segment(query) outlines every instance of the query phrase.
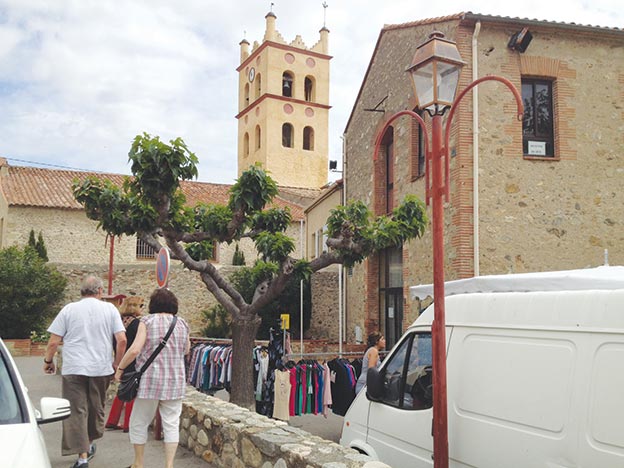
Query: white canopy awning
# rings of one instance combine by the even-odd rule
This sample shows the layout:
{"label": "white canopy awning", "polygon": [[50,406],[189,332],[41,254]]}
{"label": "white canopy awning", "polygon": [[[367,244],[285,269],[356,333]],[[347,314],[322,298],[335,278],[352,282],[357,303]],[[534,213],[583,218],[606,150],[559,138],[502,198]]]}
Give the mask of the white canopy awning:
{"label": "white canopy awning", "polygon": [[[516,292],[539,291],[585,290],[600,289],[624,289],[624,266],[601,266],[595,268],[574,270],[498,275],[482,276],[445,282],[445,296],[483,292]],[[411,297],[423,299],[429,296],[433,297],[433,284],[410,286]]]}

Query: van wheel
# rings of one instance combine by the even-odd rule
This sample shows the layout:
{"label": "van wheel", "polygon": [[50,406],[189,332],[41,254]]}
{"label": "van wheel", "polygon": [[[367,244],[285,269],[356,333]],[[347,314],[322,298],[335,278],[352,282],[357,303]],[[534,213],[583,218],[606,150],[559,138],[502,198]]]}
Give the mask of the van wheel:
{"label": "van wheel", "polygon": [[352,449],[353,449],[360,453],[361,454],[368,456],[369,456],[368,453],[367,453],[363,450],[357,447],[352,447]]}

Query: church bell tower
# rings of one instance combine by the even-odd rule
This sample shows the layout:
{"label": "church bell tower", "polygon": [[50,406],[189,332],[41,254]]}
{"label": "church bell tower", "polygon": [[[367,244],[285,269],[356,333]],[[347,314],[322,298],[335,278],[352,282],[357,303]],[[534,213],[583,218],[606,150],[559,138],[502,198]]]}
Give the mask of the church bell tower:
{"label": "church bell tower", "polygon": [[244,39],[240,44],[239,87],[238,126],[238,175],[258,161],[281,186],[313,188],[318,189],[327,183],[328,173],[329,62],[331,58],[328,54],[328,40],[329,30],[324,27],[320,30],[320,40],[312,47],[308,49],[299,35],[288,44],[276,29],[276,15],[270,11],[266,16],[266,30],[262,43],[255,42],[251,50],[249,42]]}

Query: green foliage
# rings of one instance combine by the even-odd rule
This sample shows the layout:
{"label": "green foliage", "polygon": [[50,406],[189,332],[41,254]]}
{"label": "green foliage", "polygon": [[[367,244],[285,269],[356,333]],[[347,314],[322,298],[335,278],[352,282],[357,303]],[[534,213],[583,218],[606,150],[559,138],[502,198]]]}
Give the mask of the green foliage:
{"label": "green foliage", "polygon": [[351,202],[345,206],[340,206],[332,210],[327,222],[328,234],[330,238],[346,237],[358,245],[358,249],[353,249],[348,246],[335,248],[335,252],[344,259],[344,265],[348,267],[361,262],[372,253],[386,248],[398,246],[413,238],[422,236],[428,223],[425,204],[415,196],[408,194],[400,206],[394,209],[390,216],[381,216],[370,222],[371,216],[367,207],[360,201]]}
{"label": "green foliage", "polygon": [[50,337],[50,333],[46,331],[42,332],[38,332],[33,330],[30,334],[30,338],[31,342],[36,343],[46,343],[48,342]]}
{"label": "green foliage", "polygon": [[255,239],[256,248],[265,261],[273,261],[279,263],[283,262],[294,251],[295,247],[293,239],[281,232],[276,232],[262,231]]}
{"label": "green foliage", "polygon": [[245,256],[243,252],[239,249],[239,244],[237,243],[235,247],[235,251],[233,255],[232,264],[236,266],[244,266],[246,262],[245,261]]}
{"label": "green foliage", "polygon": [[194,153],[190,152],[181,138],[171,140],[169,145],[160,141],[159,136],[153,137],[146,133],[135,137],[128,156],[131,163],[131,170],[135,177],[131,184],[134,193],[142,195],[146,200],[158,205],[162,200],[162,195],[172,197],[178,189],[181,180],[190,180],[197,177],[198,173],[197,168],[198,160]]}
{"label": "green foliage", "polygon": [[292,222],[292,217],[289,208],[287,207],[284,209],[274,208],[259,212],[254,215],[252,223],[253,229],[259,231],[280,232],[284,232]]}
{"label": "green foliage", "polygon": [[49,259],[48,258],[47,251],[43,237],[41,232],[39,232],[36,243],[35,248],[40,258],[42,258],[46,263]]}
{"label": "green foliage", "polygon": [[46,263],[48,260],[47,251],[41,231],[39,233],[37,239],[35,239],[35,233],[32,228],[29,234],[28,246],[33,249],[37,252],[40,258],[42,258]]}
{"label": "green foliage", "polygon": [[222,305],[218,304],[209,309],[201,312],[206,321],[206,325],[202,330],[202,336],[216,338],[231,338],[232,334],[231,329],[231,320],[229,314]]}
{"label": "green foliage", "polygon": [[35,233],[33,229],[31,229],[29,234],[28,245],[30,247],[34,249],[36,249],[36,240]]}
{"label": "green foliage", "polygon": [[[281,314],[287,313],[291,315],[291,330],[294,336],[299,336],[300,298],[300,280],[304,277],[295,275],[288,283],[285,289],[276,300],[262,308],[258,314],[261,318],[261,322],[256,339],[268,339],[270,328],[278,326]],[[235,288],[239,291],[245,300],[250,303],[253,298],[257,285],[264,281],[271,280],[278,272],[277,266],[273,263],[258,261],[251,267],[242,268],[231,275],[230,279]],[[311,317],[311,304],[310,281],[304,281],[304,331],[309,328]],[[305,270],[304,265],[308,262],[296,262],[296,268],[303,272]]]}
{"label": "green foliage", "polygon": [[193,209],[194,215],[194,229],[200,232],[204,232],[209,233],[210,237],[220,242],[228,241],[228,225],[232,219],[232,212],[229,207],[211,204],[199,204]]}
{"label": "green foliage", "polygon": [[191,243],[186,245],[185,249],[190,256],[196,261],[203,260],[212,260],[214,257],[214,244],[209,241],[204,241],[200,242]]}
{"label": "green foliage", "polygon": [[261,168],[260,164],[255,164],[244,171],[230,190],[231,195],[230,199],[229,206],[232,211],[239,211],[245,215],[250,215],[257,211],[262,210],[278,193],[278,188],[276,182]]}
{"label": "green foliage", "polygon": [[[115,186],[110,180],[101,180],[94,176],[89,177],[82,181],[75,180],[73,186],[74,198],[84,206],[87,218],[99,221],[99,226],[108,233],[115,236],[154,231],[157,227],[172,228],[179,230],[188,230],[193,224],[194,219],[193,212],[184,206],[186,201],[179,188],[181,180],[188,180],[197,176],[197,159],[180,138],[170,141],[169,145],[162,142],[157,138],[145,133],[136,137],[128,154],[134,178],[127,178],[122,187]],[[163,226],[156,226],[160,207],[167,207],[168,223]]]}
{"label": "green foliage", "polygon": [[66,278],[53,267],[49,265],[40,257],[35,249],[28,246],[23,249],[12,247],[0,250],[0,307],[0,335],[4,338],[29,338],[32,331],[39,333],[43,332],[56,311],[54,306],[62,297],[67,282]]}

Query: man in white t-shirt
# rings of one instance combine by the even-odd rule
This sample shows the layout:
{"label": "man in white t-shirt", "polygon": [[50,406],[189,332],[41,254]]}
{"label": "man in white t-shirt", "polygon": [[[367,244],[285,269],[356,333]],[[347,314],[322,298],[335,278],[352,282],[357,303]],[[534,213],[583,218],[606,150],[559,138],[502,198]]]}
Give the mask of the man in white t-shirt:
{"label": "man in white t-shirt", "polygon": [[[119,311],[111,304],[101,300],[103,286],[101,278],[90,275],[84,279],[81,289],[81,300],[67,305],[61,310],[48,329],[51,335],[44,358],[44,372],[52,374],[56,371],[53,358],[59,345],[63,344],[62,387],[62,396],[71,402],[71,416],[63,421],[62,455],[78,454],[78,459],[71,468],[88,468],[88,462],[95,453],[95,445],[93,441],[102,437],[104,429],[106,391],[126,347],[125,331]],[[116,340],[116,351],[113,356],[113,336]]]}

